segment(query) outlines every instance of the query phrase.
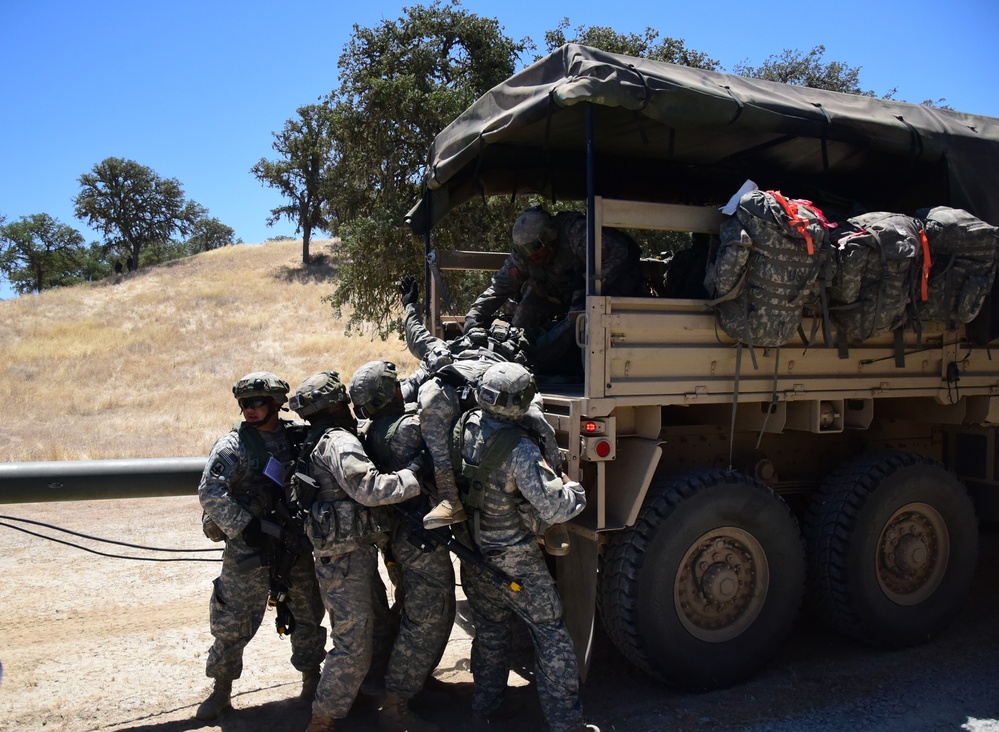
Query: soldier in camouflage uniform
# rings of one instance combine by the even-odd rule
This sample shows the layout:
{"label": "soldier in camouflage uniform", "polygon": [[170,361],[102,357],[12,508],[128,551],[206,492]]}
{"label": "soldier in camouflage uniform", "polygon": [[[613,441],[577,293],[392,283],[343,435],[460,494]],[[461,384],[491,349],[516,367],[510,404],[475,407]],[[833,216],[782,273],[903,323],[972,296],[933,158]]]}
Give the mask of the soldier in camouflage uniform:
{"label": "soldier in camouflage uniform", "polygon": [[[450,454],[451,430],[461,413],[474,406],[470,390],[464,387],[475,382],[492,364],[511,361],[525,363],[525,345],[520,328],[505,328],[502,323],[496,323],[489,330],[475,329],[449,342],[430,334],[423,322],[418,306],[418,287],[414,280],[407,278],[400,283],[405,314],[404,326],[407,345],[412,355],[422,361],[415,373],[400,383],[405,402],[416,401],[424,428],[423,436],[432,459],[438,504],[424,519],[424,527],[431,529],[462,522],[466,517],[458,496]],[[545,456],[552,465],[561,467],[561,458],[553,428],[544,417],[539,396],[523,419],[541,440]],[[544,531],[546,546],[552,554],[568,552],[568,534],[560,529]]]}
{"label": "soldier in camouflage uniform", "polygon": [[[494,276],[491,284],[475,301],[465,317],[464,330],[486,326],[492,315],[510,299],[518,302],[510,324],[529,330],[538,327],[548,331],[554,321],[561,321],[570,310],[581,310],[585,304],[586,248],[586,217],[579,212],[561,212],[552,216],[539,207],[530,207],[515,221],[512,232],[513,248],[501,269]],[[607,227],[602,236],[602,295],[635,296],[645,294],[640,262],[641,252],[636,242],[622,232]]]}
{"label": "soldier in camouflage uniform", "polygon": [[[480,407],[465,418],[460,446],[463,464],[488,467],[472,479],[472,488],[481,492],[467,497],[472,539],[487,565],[521,584],[519,593],[490,580],[489,575],[461,565],[462,584],[471,608],[475,631],[470,659],[474,682],[473,711],[482,722],[499,709],[507,684],[514,619],[518,617],[528,625],[535,649],[538,693],[545,718],[552,732],[593,729],[583,724],[579,693],[579,676],[574,648],[562,616],[562,604],[545,561],[535,539],[533,524],[567,522],[586,507],[583,486],[551,468],[521,422],[537,390],[530,372],[518,364],[503,363],[491,366],[483,375],[474,395]],[[513,445],[506,454],[489,454],[496,444],[500,450]]]}
{"label": "soldier in camouflage uniform", "polygon": [[[269,515],[277,501],[283,500],[282,488],[263,472],[270,457],[279,463],[279,478],[292,462],[292,443],[285,422],[279,419],[280,406],[287,400],[288,384],[269,372],[252,372],[235,383],[233,390],[245,420],[240,426],[218,440],[211,451],[199,487],[199,499],[204,510],[203,525],[206,536],[216,541],[226,540],[222,570],[215,582],[210,605],[211,633],[215,639],[207,658],[206,675],[215,679],[213,693],[197,708],[196,718],[209,721],[231,706],[231,683],[241,675],[243,650],[258,629],[266,610],[270,591],[270,570],[262,564],[266,541],[261,528],[261,518]],[[311,553],[300,554],[291,571],[287,603],[297,623],[291,635],[292,665],[303,673],[302,698],[311,700],[320,676],[320,665],[325,655],[326,630],[321,626],[323,611]]]}
{"label": "soldier in camouflage uniform", "polygon": [[[422,688],[444,652],[455,616],[455,578],[449,552],[444,544],[421,546],[412,534],[429,508],[427,497],[422,494],[398,506],[391,514],[390,549],[401,570],[402,618],[385,677],[385,695],[379,725],[380,732],[434,732],[438,727],[417,717],[409,707],[409,702]],[[399,470],[419,457],[425,448],[420,421],[413,404],[407,409],[394,363],[375,361],[363,365],[352,377],[348,389],[355,410],[360,409],[369,420],[364,432],[364,442],[367,453],[378,468],[385,471]]]}
{"label": "soldier in camouflage uniform", "polygon": [[[326,371],[310,377],[297,388],[290,407],[312,425],[303,445],[300,469],[308,480],[299,479],[299,501],[310,508],[305,530],[313,545],[318,579],[323,601],[331,617],[333,647],[327,655],[312,710],[312,718],[306,732],[333,732],[337,720],[346,718],[372,662],[373,640],[373,585],[377,576],[377,545],[389,527],[385,505],[409,500],[419,494],[418,460],[394,473],[381,473],[366,454],[357,435],[357,423],[349,409],[349,396],[336,371]],[[315,495],[305,496],[311,489]]]}

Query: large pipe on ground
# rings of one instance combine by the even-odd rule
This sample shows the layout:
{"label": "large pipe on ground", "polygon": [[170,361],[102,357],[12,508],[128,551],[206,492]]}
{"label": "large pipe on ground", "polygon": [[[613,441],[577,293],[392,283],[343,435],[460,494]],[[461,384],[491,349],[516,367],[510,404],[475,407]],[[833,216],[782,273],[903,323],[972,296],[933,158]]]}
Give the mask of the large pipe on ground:
{"label": "large pipe on ground", "polygon": [[206,457],[189,458],[164,458],[0,463],[0,504],[192,495],[196,493],[206,462]]}

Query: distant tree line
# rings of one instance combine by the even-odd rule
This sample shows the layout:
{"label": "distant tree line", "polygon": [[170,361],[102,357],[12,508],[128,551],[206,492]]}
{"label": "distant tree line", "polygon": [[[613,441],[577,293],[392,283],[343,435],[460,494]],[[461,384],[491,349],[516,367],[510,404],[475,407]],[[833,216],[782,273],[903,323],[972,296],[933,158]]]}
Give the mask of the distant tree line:
{"label": "distant tree line", "polygon": [[96,280],[149,265],[194,254],[234,243],[235,230],[208,216],[207,208],[186,199],[179,180],[159,177],[151,168],[130,160],[110,156],[79,177],[80,191],[74,199],[75,215],[103,236],[103,241],[87,244],[80,232],[44,213],[29,215],[9,223],[0,216],[0,270],[19,294]]}

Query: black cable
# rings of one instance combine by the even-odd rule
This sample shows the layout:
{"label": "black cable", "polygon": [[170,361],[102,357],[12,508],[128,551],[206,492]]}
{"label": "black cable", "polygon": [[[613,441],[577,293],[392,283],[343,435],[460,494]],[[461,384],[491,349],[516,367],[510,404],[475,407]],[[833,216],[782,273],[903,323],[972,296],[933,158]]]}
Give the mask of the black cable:
{"label": "black cable", "polygon": [[[95,541],[112,544],[143,550],[152,551],[182,553],[194,553],[220,551],[223,547],[218,547],[202,549],[178,549],[151,547],[97,537],[85,534],[38,521],[0,514],[0,519],[4,520],[21,522],[43,527]],[[8,527],[17,529],[19,527]]]}

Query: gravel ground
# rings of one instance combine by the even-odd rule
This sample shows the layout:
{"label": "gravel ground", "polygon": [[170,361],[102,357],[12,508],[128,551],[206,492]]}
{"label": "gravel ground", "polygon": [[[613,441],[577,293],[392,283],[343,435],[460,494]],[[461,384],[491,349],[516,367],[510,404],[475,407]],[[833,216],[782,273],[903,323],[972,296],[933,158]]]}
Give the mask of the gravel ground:
{"label": "gravel ground", "polygon": [[[124,561],[90,554],[0,526],[0,569],[6,586],[0,623],[0,730],[140,730],[152,732],[217,729],[227,732],[304,729],[309,717],[308,705],[297,701],[298,680],[288,661],[290,646],[273,632],[272,613],[246,651],[244,676],[235,684],[234,710],[212,726],[193,720],[193,711],[211,687],[204,675],[205,656],[211,640],[208,630],[208,600],[218,565],[210,563]],[[598,629],[583,701],[587,716],[604,730],[642,732],[655,730],[776,732],[941,731],[999,732],[999,629],[996,624],[999,529],[984,528],[977,575],[968,603],[950,630],[928,644],[902,651],[876,651],[829,633],[803,613],[782,652],[753,679],[725,690],[699,694],[678,693],[643,675],[622,658]],[[5,506],[1,513],[46,522],[85,533],[149,546],[199,548],[212,546],[201,536],[196,497]],[[470,640],[467,610],[459,589],[459,615],[448,650],[435,675],[449,694],[424,693],[413,706],[449,732],[472,730],[470,711],[471,677],[468,671]],[[532,680],[529,649],[521,642],[520,666],[511,672],[511,698],[522,704],[517,717],[490,728],[504,732],[544,729]],[[377,713],[359,709],[342,725],[346,732],[377,729]],[[102,552],[152,556],[149,552],[84,542]]]}

